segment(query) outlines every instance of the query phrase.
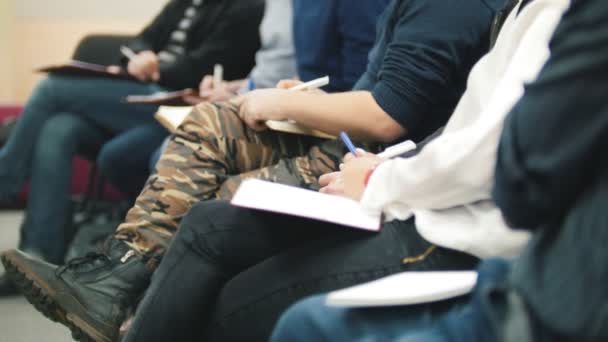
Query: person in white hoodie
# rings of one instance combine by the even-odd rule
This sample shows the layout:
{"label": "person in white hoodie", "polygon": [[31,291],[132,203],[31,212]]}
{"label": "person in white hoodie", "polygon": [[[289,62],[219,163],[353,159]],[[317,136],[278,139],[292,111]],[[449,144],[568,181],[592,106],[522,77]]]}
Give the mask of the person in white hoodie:
{"label": "person in white hoodie", "polygon": [[[574,0],[561,21],[551,41],[551,58],[534,82],[526,85],[525,95],[509,113],[503,125],[494,176],[492,198],[510,226],[533,232],[533,238],[516,260],[488,259],[478,268],[477,284],[471,294],[433,303],[376,308],[331,308],[324,305],[325,297],[318,297],[301,302],[290,309],[279,322],[271,341],[375,341],[476,342],[511,341],[515,342],[570,341],[608,341],[608,293],[605,288],[608,277],[608,255],[605,244],[607,237],[608,162],[598,157],[604,151],[608,131],[607,70],[608,56],[608,3],[602,0]],[[409,291],[405,283],[394,294],[381,296],[384,301],[388,299],[402,300]]]}
{"label": "person in white hoodie", "polygon": [[[345,163],[344,174],[324,177],[324,183],[335,180],[326,190],[335,193],[339,178],[345,182],[345,193],[357,198],[362,195],[362,204],[371,210],[383,211],[392,220],[384,223],[381,232],[376,234],[351,230],[332,224],[233,207],[226,201],[203,202],[192,208],[183,220],[138,310],[134,324],[125,341],[148,340],[188,333],[191,327],[206,324],[207,340],[227,340],[248,336],[264,338],[282,311],[299,298],[363,282],[405,270],[472,269],[480,258],[516,255],[529,238],[527,234],[510,230],[503,222],[498,211],[489,200],[496,151],[502,120],[523,93],[524,83],[533,80],[549,56],[548,42],[569,0],[535,0],[518,15],[519,7],[509,16],[493,50],[478,63],[471,73],[466,91],[443,133],[414,157],[385,162],[377,166],[363,194],[363,178],[377,161],[369,156]],[[16,252],[4,255],[4,264],[19,263],[32,269],[34,273],[48,270]],[[240,286],[224,288],[227,280],[245,274]],[[364,160],[371,163],[359,172],[354,173],[363,177],[351,176]],[[222,329],[221,338],[213,334]]]}

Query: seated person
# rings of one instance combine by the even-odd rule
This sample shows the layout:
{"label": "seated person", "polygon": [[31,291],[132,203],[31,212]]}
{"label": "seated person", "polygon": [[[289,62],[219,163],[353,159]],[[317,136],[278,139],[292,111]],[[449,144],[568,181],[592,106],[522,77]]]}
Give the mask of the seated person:
{"label": "seated person", "polygon": [[[608,298],[605,285],[608,280],[608,257],[604,244],[608,237],[606,204],[608,200],[608,171],[606,163],[597,157],[603,152],[608,126],[605,76],[608,60],[606,50],[607,30],[588,30],[604,26],[608,19],[608,5],[602,0],[572,1],[572,7],[564,17],[553,39],[551,59],[536,82],[526,88],[526,95],[512,111],[505,123],[498,154],[493,199],[510,225],[533,232],[534,237],[521,256],[511,264],[501,259],[488,261],[479,268],[478,284],[471,295],[436,303],[390,308],[362,309],[341,309],[324,307],[322,297],[306,300],[287,311],[274,331],[272,341],[367,341],[371,340],[492,342],[497,341],[604,341],[608,339]],[[449,313],[440,314],[451,306]]]}
{"label": "seated person", "polygon": [[[225,65],[227,78],[233,79],[242,77],[250,71],[254,62],[254,54],[259,45],[258,28],[263,13],[264,1],[214,0],[174,0],[169,2],[156,19],[137,36],[129,46],[138,54],[125,65],[128,71],[137,81],[58,75],[51,75],[40,83],[31,96],[8,142],[0,151],[0,197],[10,197],[20,190],[26,178],[31,178],[31,187],[20,247],[54,263],[61,263],[67,246],[64,228],[69,223],[69,189],[72,157],[79,150],[96,150],[111,137],[117,137],[108,147],[118,144],[127,144],[131,152],[129,158],[136,159],[141,153],[150,155],[167,134],[154,118],[155,106],[126,104],[122,99],[129,94],[150,94],[158,91],[196,86],[201,76],[209,72],[219,60]],[[12,292],[3,274],[0,278],[0,293]],[[102,165],[107,149],[102,149],[99,157]]]}
{"label": "seated person", "polygon": [[[242,319],[262,328],[253,333],[255,340],[267,336],[274,321],[283,308],[302,296],[367,280],[408,269],[451,268],[471,268],[476,262],[475,256],[514,255],[527,240],[527,234],[515,233],[499,224],[496,229],[462,224],[448,227],[454,232],[443,237],[446,226],[406,220],[408,211],[398,204],[421,197],[415,212],[417,216],[433,211],[431,198],[440,198],[457,191],[460,195],[451,199],[454,212],[440,210],[429,218],[442,222],[455,222],[469,208],[471,216],[483,216],[491,207],[470,205],[482,198],[489,198],[489,184],[492,179],[492,166],[502,119],[521,95],[524,82],[533,79],[548,55],[546,43],[552,31],[550,25],[529,26],[536,12],[531,12],[514,28],[507,30],[513,37],[506,37],[472,72],[470,86],[442,136],[423,149],[420,155],[408,161],[416,181],[401,189],[402,194],[388,193],[382,205],[402,219],[386,223],[381,233],[375,235],[347,230],[335,225],[235,208],[223,201],[202,203],[189,213],[165,257],[140,308],[129,340],[179,338],[190,339],[189,334],[205,334],[203,330],[211,320],[219,292],[230,279],[278,254],[284,256],[281,269],[274,273],[289,279],[290,285],[277,289],[274,283],[267,290],[278,295],[268,302],[266,311],[250,310],[252,304],[231,312],[231,317],[249,312],[256,319]],[[56,267],[36,262],[17,252],[5,253],[5,264],[23,266],[11,267],[16,277],[24,273],[41,281],[27,284],[36,288],[55,289],[77,296],[87,303],[77,305],[45,294],[44,299],[53,302],[53,311],[65,311],[95,327],[96,333],[111,336],[126,314],[101,314],[117,292],[129,299],[147,287],[150,269],[158,262],[153,254],[140,254],[118,241],[113,241],[107,253],[73,262],[70,267],[62,268],[56,277]],[[494,97],[491,102],[486,95],[499,88],[515,88],[505,97]],[[385,186],[378,179],[392,182],[394,178],[375,175],[370,180],[383,193]],[[539,14],[558,20],[560,9],[554,5]],[[449,170],[429,160],[439,160],[450,156],[455,169]],[[234,333],[251,334],[251,330],[226,325]],[[392,163],[388,162],[375,170],[380,174],[390,171]],[[66,324],[72,324],[52,312],[42,310],[45,314]],[[153,241],[152,229],[144,229],[141,236]],[[356,179],[353,189],[361,189],[363,179]],[[462,146],[461,153],[455,156],[452,146]],[[534,51],[533,58],[522,55],[522,51]],[[524,38],[528,29],[532,38],[523,39],[519,48],[519,38]],[[101,280],[84,281],[84,274]],[[101,294],[91,292],[92,286],[105,292]],[[489,210],[490,219],[495,219],[496,210]],[[423,239],[419,231],[435,237]],[[36,302],[42,300],[34,295],[30,299]],[[475,126],[474,122],[485,122],[484,126]],[[305,278],[301,283],[292,280],[296,278]],[[154,325],[162,315],[163,323]],[[192,325],[202,328],[193,332]],[[437,182],[445,186],[432,187]],[[105,328],[102,323],[115,326]],[[262,305],[264,301],[251,300]],[[104,317],[102,321],[92,316]]]}
{"label": "seated person", "polygon": [[[293,8],[291,0],[267,0],[262,21],[259,28],[259,32],[261,43],[260,49],[255,53],[255,66],[246,78],[223,82],[224,87],[219,87],[211,95],[204,86],[205,82],[200,82],[200,96],[186,96],[185,101],[195,104],[205,101],[214,100],[219,90],[228,88],[235,91],[243,86],[243,91],[247,91],[247,80],[264,87],[272,87],[282,79],[292,77],[297,73],[293,40],[293,30],[292,26]],[[105,145],[99,158],[99,166],[103,175],[107,177],[111,183],[135,200],[150,174],[154,172],[154,168],[160,156],[161,144],[152,144],[156,139],[148,134],[152,130],[146,130],[138,140],[132,144],[124,144],[118,138]],[[139,149],[156,148],[154,154],[146,153],[136,153],[144,160],[133,159],[133,148]],[[160,136],[165,137],[168,132],[153,121],[154,126],[159,128]],[[213,75],[208,77],[213,80]],[[233,47],[238,49],[238,45]],[[204,71],[209,72],[208,68]]]}
{"label": "seated person", "polygon": [[[332,92],[351,89],[366,67],[368,53],[373,45],[378,17],[388,4],[389,0],[361,0],[354,8],[348,0],[334,1],[330,3],[324,0],[307,1],[297,0],[292,10],[292,0],[267,1],[266,14],[260,29],[262,47],[256,55],[256,66],[246,79],[225,81],[218,85],[213,84],[213,75],[207,75],[201,82],[198,95],[185,98],[191,105],[206,101],[216,102],[228,100],[238,95],[256,89],[272,88],[282,79],[297,77],[305,81],[313,80],[320,77],[329,76],[331,84],[323,89]],[[159,150],[150,162],[152,172],[160,156]],[[321,35],[328,44],[319,44],[318,39]],[[290,21],[293,16],[295,24]],[[296,47],[294,55],[294,39]],[[340,89],[333,86],[340,85]],[[292,60],[296,58],[297,64]]]}

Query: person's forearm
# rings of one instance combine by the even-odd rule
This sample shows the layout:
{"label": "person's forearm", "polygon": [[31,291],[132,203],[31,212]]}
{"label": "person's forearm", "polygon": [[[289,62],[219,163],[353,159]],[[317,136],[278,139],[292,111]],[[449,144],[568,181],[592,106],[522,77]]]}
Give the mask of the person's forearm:
{"label": "person's forearm", "polygon": [[303,92],[294,92],[282,98],[282,109],[289,119],[293,120],[305,126],[320,130],[327,133],[337,135],[342,131],[348,132],[354,139],[362,141],[387,142],[392,142],[405,135],[407,131],[402,127],[379,106],[369,92],[363,91],[335,94],[319,94]]}

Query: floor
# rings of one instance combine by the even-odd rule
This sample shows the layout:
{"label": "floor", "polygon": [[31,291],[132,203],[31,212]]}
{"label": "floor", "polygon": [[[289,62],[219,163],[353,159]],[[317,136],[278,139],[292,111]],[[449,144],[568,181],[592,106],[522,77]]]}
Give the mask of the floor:
{"label": "floor", "polygon": [[[36,311],[24,298],[18,296],[9,298],[0,298],[0,342],[33,342],[37,341],[52,342],[56,342],[60,341],[64,342],[72,340],[68,329],[60,325],[50,321]],[[18,228],[23,215],[20,211],[0,211],[0,250],[4,250],[16,247],[18,236]],[[0,264],[0,272],[4,272],[3,268]]]}

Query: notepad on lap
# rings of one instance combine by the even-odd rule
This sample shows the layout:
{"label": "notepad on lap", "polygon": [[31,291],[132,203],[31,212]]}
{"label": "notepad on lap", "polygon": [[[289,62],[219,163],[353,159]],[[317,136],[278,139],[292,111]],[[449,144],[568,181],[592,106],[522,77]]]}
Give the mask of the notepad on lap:
{"label": "notepad on lap", "polygon": [[189,106],[160,106],[155,115],[155,118],[167,129],[171,132],[175,132],[177,129],[194,108],[195,107]]}
{"label": "notepad on lap", "polygon": [[336,136],[331,135],[318,130],[302,126],[294,122],[288,121],[283,121],[269,120],[265,123],[271,130],[288,133],[295,134],[311,136],[320,138],[329,139],[336,139]]}
{"label": "notepad on lap", "polygon": [[157,105],[178,106],[187,106],[187,104],[184,100],[184,97],[190,95],[194,95],[196,94],[195,90],[191,89],[186,89],[182,90],[169,92],[160,92],[148,95],[130,95],[125,98],[125,102],[136,104],[153,104]]}
{"label": "notepad on lap", "polygon": [[138,81],[126,72],[124,71],[117,73],[112,73],[107,71],[107,67],[102,65],[84,62],[76,60],[73,60],[67,63],[40,68],[35,71],[42,72],[75,76],[98,77],[104,78],[121,79],[134,81]]}
{"label": "notepad on lap", "polygon": [[340,307],[368,307],[410,305],[439,301],[464,295],[472,291],[477,281],[477,271],[441,271],[439,272],[406,272],[390,276],[364,284],[332,292],[327,296],[326,305]]}
{"label": "notepad on lap", "polygon": [[[156,119],[164,125],[169,131],[174,132],[181,123],[192,110],[193,106],[160,106],[155,115]],[[328,139],[335,139],[335,137],[325,133],[298,125],[298,124],[287,121],[274,121],[272,120],[267,122],[268,127],[272,130],[276,131],[313,136]]]}
{"label": "notepad on lap", "polygon": [[355,228],[373,231],[379,231],[381,224],[381,214],[371,214],[365,211],[358,202],[350,199],[289,186],[255,179],[243,181],[239,187],[231,202],[235,206],[280,213],[334,223]]}

